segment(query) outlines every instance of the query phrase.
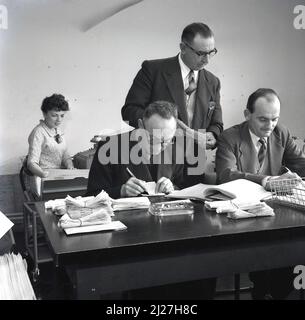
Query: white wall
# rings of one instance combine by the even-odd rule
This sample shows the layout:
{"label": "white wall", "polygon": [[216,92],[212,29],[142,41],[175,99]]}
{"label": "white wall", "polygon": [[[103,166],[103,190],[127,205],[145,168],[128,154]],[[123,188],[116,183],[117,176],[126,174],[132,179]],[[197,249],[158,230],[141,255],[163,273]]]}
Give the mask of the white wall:
{"label": "white wall", "polygon": [[[305,67],[304,61],[305,45],[305,30],[296,30],[293,26],[293,9],[302,0],[145,0],[88,29],[91,22],[96,22],[109,6],[109,1],[54,0],[34,1],[0,0],[8,9],[8,30],[0,30],[0,174],[16,173],[19,167],[19,158],[27,153],[27,137],[41,117],[40,106],[43,98],[55,92],[62,93],[69,99],[71,110],[66,122],[66,135],[72,154],[91,147],[90,139],[104,129],[118,129],[121,124],[120,110],[133,79],[143,60],[177,55],[179,48],[180,35],[184,26],[193,21],[204,21],[214,30],[218,52],[207,68],[221,78],[222,86],[222,100],[225,128],[243,120],[242,114],[248,95],[259,87],[273,87],[282,98],[282,122],[289,126],[293,134],[304,137],[305,94],[304,89]],[[116,5],[121,1],[115,0]]]}

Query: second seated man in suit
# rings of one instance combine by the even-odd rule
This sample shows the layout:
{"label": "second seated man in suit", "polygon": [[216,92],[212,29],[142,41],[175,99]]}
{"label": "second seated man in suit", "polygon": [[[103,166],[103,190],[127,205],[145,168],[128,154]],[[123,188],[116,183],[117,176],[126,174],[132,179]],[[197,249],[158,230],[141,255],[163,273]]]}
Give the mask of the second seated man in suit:
{"label": "second seated man in suit", "polygon": [[[280,116],[280,100],[277,94],[274,90],[266,88],[262,88],[257,90],[249,96],[246,109],[244,113],[246,121],[238,125],[236,125],[224,131],[218,139],[218,146],[216,154],[216,169],[218,182],[222,183],[238,179],[247,179],[260,184],[269,190],[271,181],[282,179],[299,179],[298,174],[303,177],[305,173],[305,155],[292,138],[288,129],[278,123]],[[292,288],[293,278],[294,277],[292,269],[287,268],[269,271],[255,272],[250,273],[250,279],[254,282],[253,298],[258,299],[271,298],[282,299],[286,297]]]}
{"label": "second seated man in suit", "polygon": [[[96,195],[102,190],[106,191],[112,198],[129,197],[138,196],[146,191],[145,181],[155,181],[157,184],[157,192],[169,193],[176,187],[181,187],[183,183],[183,158],[181,164],[175,163],[176,155],[171,158],[165,158],[170,153],[164,153],[164,150],[170,148],[175,135],[178,115],[176,106],[172,103],[164,101],[157,101],[150,104],[145,110],[138,122],[139,128],[127,133],[111,137],[109,141],[101,141],[96,152],[90,169],[87,192],[87,195]],[[216,285],[216,279],[212,279],[193,281],[184,283],[152,288],[148,290],[137,290],[132,293],[132,299],[210,299],[213,297]]]}

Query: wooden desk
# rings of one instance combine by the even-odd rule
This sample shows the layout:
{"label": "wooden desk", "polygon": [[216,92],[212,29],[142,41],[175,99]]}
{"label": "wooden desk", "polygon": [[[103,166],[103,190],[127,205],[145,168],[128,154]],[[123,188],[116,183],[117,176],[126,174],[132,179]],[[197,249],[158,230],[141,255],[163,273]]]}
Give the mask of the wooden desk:
{"label": "wooden desk", "polygon": [[116,219],[122,221],[129,229],[122,231],[66,236],[64,232],[59,230],[57,226],[57,218],[50,212],[45,212],[43,203],[37,203],[36,207],[46,231],[49,243],[58,264],[66,267],[74,285],[76,297],[80,299],[88,299],[99,298],[100,294],[186,281],[281,267],[305,264],[305,212],[287,207],[274,206],[276,217],[269,217],[239,220],[230,220],[224,215],[219,215],[206,210],[202,204],[196,204],[196,209],[193,216],[167,217],[159,219],[144,211],[135,211],[123,212],[116,214]]}

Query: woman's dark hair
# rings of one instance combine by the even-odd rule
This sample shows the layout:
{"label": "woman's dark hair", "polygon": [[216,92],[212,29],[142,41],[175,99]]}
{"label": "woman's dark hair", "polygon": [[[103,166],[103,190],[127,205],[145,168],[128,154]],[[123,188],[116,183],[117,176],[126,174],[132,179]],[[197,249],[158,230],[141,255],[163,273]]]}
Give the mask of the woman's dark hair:
{"label": "woman's dark hair", "polygon": [[64,96],[60,94],[54,94],[50,96],[45,98],[44,99],[41,106],[41,109],[43,113],[46,113],[51,110],[58,111],[69,111],[69,105]]}

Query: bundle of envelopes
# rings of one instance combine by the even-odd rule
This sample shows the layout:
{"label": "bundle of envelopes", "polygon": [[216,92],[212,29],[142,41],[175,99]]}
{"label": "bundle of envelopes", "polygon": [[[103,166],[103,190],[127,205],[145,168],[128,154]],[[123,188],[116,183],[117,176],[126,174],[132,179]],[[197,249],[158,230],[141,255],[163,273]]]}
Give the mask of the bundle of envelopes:
{"label": "bundle of envelopes", "polygon": [[141,209],[147,209],[151,203],[147,197],[136,197],[117,199],[112,199],[106,191],[101,191],[97,196],[83,197],[79,197],[73,198],[68,196],[64,199],[48,200],[45,204],[45,209],[51,209],[54,214],[61,216],[58,222],[58,226],[64,230],[68,234],[82,233],[99,231],[114,230],[120,230],[128,228],[124,224],[119,221],[112,221],[112,217],[114,216],[114,211]]}
{"label": "bundle of envelopes", "polygon": [[69,228],[83,226],[103,224],[109,223],[112,221],[111,218],[114,214],[111,205],[111,199],[106,192],[103,191],[95,197],[85,198],[80,197],[74,198],[67,196],[65,200],[65,212],[63,216],[59,219],[58,225],[62,228]]}
{"label": "bundle of envelopes", "polygon": [[215,201],[211,202],[207,201],[205,203],[206,208],[210,210],[216,210],[217,213],[227,213],[227,217],[233,219],[238,219],[255,217],[270,216],[274,216],[274,210],[264,202],[243,202],[245,203],[230,200],[228,201]]}

